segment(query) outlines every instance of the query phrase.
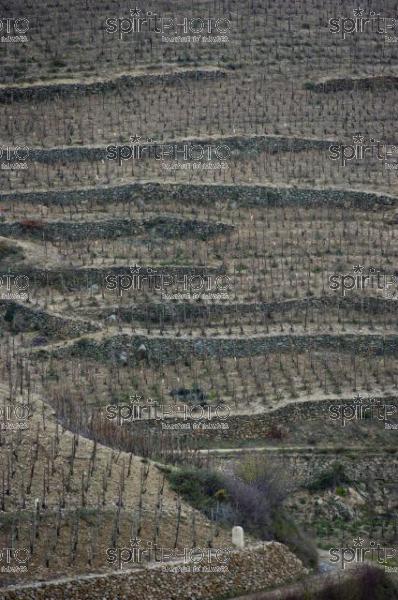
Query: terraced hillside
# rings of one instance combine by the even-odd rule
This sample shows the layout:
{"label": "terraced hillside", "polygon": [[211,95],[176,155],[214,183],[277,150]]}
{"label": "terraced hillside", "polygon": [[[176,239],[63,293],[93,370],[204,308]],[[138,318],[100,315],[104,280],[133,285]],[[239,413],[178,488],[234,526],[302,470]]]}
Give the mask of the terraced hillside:
{"label": "terraced hillside", "polygon": [[[385,546],[397,545],[396,433],[398,417],[398,285],[397,80],[397,46],[376,30],[342,34],[331,32],[328,19],[349,19],[353,11],[342,2],[249,0],[158,2],[150,8],[128,6],[114,0],[62,0],[53,4],[16,1],[1,13],[13,26],[9,41],[1,41],[0,114],[3,136],[0,166],[0,548],[26,549],[28,569],[0,570],[2,586],[114,571],[123,564],[109,561],[109,549],[131,548],[138,541],[170,548],[231,547],[230,527],[225,524],[225,489],[210,490],[218,504],[202,511],[173,485],[172,474],[190,465],[228,475],[241,457],[253,456],[278,476],[285,488],[284,511],[326,551],[361,536]],[[292,552],[302,557],[297,541],[266,550],[281,557],[272,579],[262,580],[253,565],[248,589],[233,578],[225,588],[230,596],[284,583],[307,572]],[[286,540],[251,529],[247,537],[254,550],[258,541]],[[378,8],[386,18],[394,15],[394,2],[384,0]],[[217,599],[221,583],[210,583],[204,592]]]}

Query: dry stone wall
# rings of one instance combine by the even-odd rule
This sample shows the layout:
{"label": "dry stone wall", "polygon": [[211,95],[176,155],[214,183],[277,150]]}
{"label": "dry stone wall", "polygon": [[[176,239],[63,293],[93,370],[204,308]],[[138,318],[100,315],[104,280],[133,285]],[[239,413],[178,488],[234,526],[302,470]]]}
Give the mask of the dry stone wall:
{"label": "dry stone wall", "polygon": [[[277,136],[263,136],[259,135],[250,137],[233,136],[217,138],[217,143],[228,147],[232,156],[242,153],[249,157],[265,151],[272,153],[285,152],[297,152],[309,150],[327,150],[331,144],[336,143],[331,140],[312,139]],[[108,156],[107,146],[71,146],[73,147],[39,148],[32,148],[29,152],[29,160],[42,163],[69,162],[79,162],[83,161],[92,162],[105,160]],[[216,143],[214,138],[188,138],[184,139],[167,141],[167,144],[189,144],[197,146]],[[155,143],[145,143],[145,148],[151,148],[155,150],[160,142]]]}
{"label": "dry stone wall", "polygon": [[173,200],[179,205],[190,202],[205,206],[214,206],[215,201],[225,203],[232,202],[239,206],[257,206],[272,207],[293,205],[312,207],[326,206],[331,205],[346,208],[377,209],[383,206],[389,206],[396,205],[398,201],[396,197],[373,193],[349,190],[284,187],[274,187],[258,185],[200,184],[170,184],[162,182],[160,183],[133,183],[115,186],[59,191],[31,192],[20,192],[0,194],[0,201],[9,203],[18,202],[25,202],[48,205],[55,204],[61,205],[78,204],[84,201],[105,203],[132,202],[138,203],[143,201],[154,202],[164,202],[165,198]]}
{"label": "dry stone wall", "polygon": [[189,302],[171,303],[149,303],[144,306],[138,304],[131,307],[115,306],[110,309],[104,309],[100,311],[93,311],[93,316],[99,316],[106,318],[114,313],[122,322],[130,322],[136,320],[159,322],[167,323],[190,319],[205,318],[212,319],[236,315],[237,320],[244,316],[253,316],[253,318],[261,319],[265,318],[269,324],[273,318],[291,314],[294,310],[303,314],[307,310],[327,308],[338,308],[343,311],[357,311],[370,312],[374,315],[379,313],[386,314],[396,314],[396,304],[394,300],[374,297],[345,297],[330,295],[331,296],[315,297],[258,303],[202,304]]}
{"label": "dry stone wall", "polygon": [[[378,452],[368,452],[358,453],[358,451],[346,452],[333,451],[322,452],[315,449],[311,451],[306,450],[286,451],[261,451],[261,457],[268,461],[272,468],[281,475],[291,491],[304,487],[315,480],[320,475],[331,468],[334,464],[339,463],[344,467],[344,471],[353,483],[360,486],[364,482],[380,486],[380,482],[385,481],[387,485],[396,481],[396,476],[398,465],[398,458],[396,453]],[[209,462],[214,468],[229,472],[234,457],[229,454],[218,453],[210,455]]]}
{"label": "dry stone wall", "polygon": [[22,101],[32,100],[37,101],[46,101],[64,96],[79,96],[87,94],[101,94],[125,88],[138,87],[146,86],[160,83],[163,84],[174,84],[182,79],[207,80],[212,80],[222,78],[226,76],[226,71],[219,69],[186,69],[175,72],[167,73],[146,73],[131,75],[122,75],[113,79],[98,80],[77,82],[51,83],[38,85],[8,86],[0,89],[0,103],[11,103]]}
{"label": "dry stone wall", "polygon": [[[72,267],[50,270],[30,266],[24,269],[18,266],[12,269],[12,275],[23,275],[29,277],[29,284],[32,288],[49,285],[61,288],[70,289],[91,288],[91,286],[97,286],[91,291],[98,292],[101,287],[105,287],[105,279],[107,275],[121,276],[124,275],[131,275],[129,267],[125,266],[89,267],[77,268]],[[192,267],[177,266],[167,267],[154,265],[153,268],[149,267],[140,267],[140,274],[142,277],[153,274],[156,270],[157,275],[173,275],[176,279],[184,276],[203,275],[220,275],[225,273],[225,267],[221,265],[219,268],[201,267],[192,266]],[[0,271],[0,277],[10,274],[5,271]]]}
{"label": "dry stone wall", "polygon": [[[36,330],[40,336],[45,336],[49,339],[75,337],[96,331],[100,328],[91,323],[83,320],[75,320],[49,314],[44,310],[32,308],[11,300],[0,300],[0,325],[3,318],[13,330],[20,332]],[[43,341],[45,344],[46,340],[44,337]]]}
{"label": "dry stone wall", "polygon": [[80,340],[70,347],[57,349],[53,355],[59,358],[70,356],[83,356],[101,361],[117,361],[122,352],[126,360],[133,363],[139,360],[139,347],[145,346],[147,360],[154,364],[173,362],[177,359],[231,357],[243,357],[261,355],[271,352],[303,352],[320,350],[345,352],[349,353],[353,352],[366,355],[395,355],[398,351],[398,335],[392,334],[387,336],[379,335],[359,335],[349,334],[337,335],[322,334],[318,335],[287,335],[261,336],[249,338],[211,338],[181,339],[175,338],[120,335],[98,341],[88,338]]}
{"label": "dry stone wall", "polygon": [[[270,412],[253,415],[233,415],[227,416],[226,410],[219,411],[219,416],[214,408],[212,420],[206,421],[207,411],[203,409],[203,419],[200,409],[196,408],[192,412],[193,417],[187,416],[186,420],[191,426],[195,425],[194,433],[197,438],[222,441],[272,440],[284,429],[294,429],[295,424],[317,420],[324,419],[332,423],[331,415],[336,416],[337,411],[332,412],[334,407],[353,407],[353,399],[334,399],[327,401],[323,400],[299,402],[292,403]],[[155,435],[161,431],[172,431],[176,433],[186,434],[187,430],[182,427],[184,420],[176,418],[159,419],[144,419],[137,421],[125,421],[122,427],[129,427],[133,435],[145,431]],[[380,401],[388,407],[395,407],[398,415],[398,397],[383,397]],[[392,412],[393,408],[387,409]]]}
{"label": "dry stone wall", "polygon": [[66,239],[71,241],[93,239],[113,239],[131,236],[142,235],[146,232],[168,238],[178,237],[182,238],[187,237],[206,239],[213,236],[233,231],[233,226],[221,223],[208,223],[195,220],[186,220],[164,217],[157,217],[146,221],[137,221],[130,219],[116,219],[93,222],[44,222],[40,221],[13,223],[0,223],[0,236],[19,238],[45,239],[52,241],[60,239]]}
{"label": "dry stone wall", "polygon": [[232,553],[228,562],[228,570],[221,572],[178,572],[179,565],[170,566],[170,573],[159,568],[140,569],[134,572],[123,572],[106,576],[85,578],[78,580],[53,583],[47,582],[31,588],[27,587],[13,590],[0,590],[0,600],[127,600],[201,600],[229,598],[249,592],[259,591],[297,579],[306,574],[306,570],[299,559],[280,543],[272,542],[264,545],[264,549],[255,551],[248,550]]}

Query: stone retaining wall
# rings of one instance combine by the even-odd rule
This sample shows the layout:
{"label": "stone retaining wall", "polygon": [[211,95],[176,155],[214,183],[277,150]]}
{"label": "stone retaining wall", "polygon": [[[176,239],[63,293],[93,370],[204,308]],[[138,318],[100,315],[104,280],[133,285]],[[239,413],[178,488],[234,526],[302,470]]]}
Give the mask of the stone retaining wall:
{"label": "stone retaining wall", "polygon": [[100,361],[118,361],[119,356],[123,353],[123,363],[129,362],[136,363],[142,353],[138,348],[145,346],[148,360],[155,365],[161,363],[168,363],[183,359],[188,360],[192,358],[241,357],[261,355],[271,352],[304,352],[320,350],[353,353],[367,355],[395,355],[398,350],[398,335],[365,335],[348,334],[334,335],[322,334],[316,335],[276,335],[247,338],[203,338],[189,339],[119,335],[99,341],[87,338],[83,338],[71,346],[57,349],[54,353],[54,357],[63,358],[70,356],[79,356]]}
{"label": "stone retaining wall", "polygon": [[299,559],[280,543],[272,542],[264,545],[263,550],[233,552],[227,564],[229,569],[224,572],[168,572],[160,568],[142,569],[121,573],[56,583],[47,582],[35,587],[25,587],[13,590],[0,589],[1,600],[114,600],[118,599],[141,600],[203,600],[229,598],[240,595],[249,591],[254,592],[279,585],[304,576],[307,572]]}
{"label": "stone retaining wall", "polygon": [[[311,452],[307,451],[262,451],[259,455],[269,462],[270,466],[278,472],[291,490],[295,490],[312,482],[320,475],[331,468],[336,462],[343,465],[344,471],[352,482],[359,485],[365,481],[375,486],[383,486],[383,481],[388,486],[396,481],[396,476],[398,465],[398,459],[397,454],[382,452],[377,453],[365,450],[361,453],[354,449],[350,452],[320,452],[315,449]],[[231,464],[238,457],[233,455],[211,454],[207,460],[208,465],[226,471],[230,470]]]}
{"label": "stone retaining wall", "polygon": [[[206,421],[207,410],[203,409],[203,418],[200,418],[201,412],[197,407],[193,412],[194,418],[187,417],[185,422],[191,424],[188,434],[193,433],[196,438],[215,440],[232,440],[230,442],[250,440],[274,440],[280,430],[294,430],[295,424],[305,422],[315,421],[323,418],[332,424],[337,422],[331,417],[341,413],[332,412],[331,407],[345,406],[353,407],[354,399],[334,399],[326,400],[295,402],[269,412],[252,415],[248,414],[226,416],[227,412],[220,409],[220,414],[222,418],[218,418],[214,408],[212,420]],[[155,435],[163,431],[183,435],[188,432],[181,427],[184,423],[184,419],[173,418],[157,419],[143,419],[138,421],[124,422],[123,427],[128,428],[133,435],[145,432]],[[379,399],[383,404],[396,408],[398,416],[398,397],[384,397]],[[198,428],[192,429],[192,424],[199,424]],[[222,427],[223,423],[228,427]]]}
{"label": "stone retaining wall", "polygon": [[150,183],[134,183],[114,186],[58,191],[28,192],[19,192],[0,194],[0,201],[9,205],[15,202],[26,202],[34,204],[57,205],[79,204],[83,201],[105,203],[111,204],[120,202],[135,203],[142,201],[153,203],[162,203],[167,198],[174,201],[179,205],[189,202],[205,206],[214,206],[214,202],[232,202],[239,206],[252,206],[275,207],[293,205],[308,207],[326,206],[331,205],[346,208],[355,208],[367,210],[396,205],[398,201],[396,197],[351,190],[324,189],[285,187],[275,187],[256,185],[200,184],[176,184],[156,182]]}
{"label": "stone retaining wall", "polygon": [[205,222],[197,220],[187,220],[169,217],[158,217],[142,221],[138,221],[130,219],[114,219],[99,221],[78,223],[69,221],[61,222],[49,222],[38,220],[34,220],[11,223],[0,223],[0,236],[16,238],[28,238],[53,241],[64,239],[73,241],[93,239],[115,239],[123,237],[142,235],[147,231],[151,234],[160,235],[164,238],[185,238],[185,237],[206,239],[210,237],[227,233],[232,231],[234,227],[228,224],[213,222]]}
{"label": "stone retaining wall", "polygon": [[47,101],[58,97],[74,95],[94,94],[105,93],[123,88],[140,87],[156,84],[174,84],[186,79],[192,79],[201,81],[206,80],[213,80],[226,77],[226,71],[221,69],[182,69],[167,73],[154,73],[148,72],[129,75],[121,75],[113,79],[76,82],[54,83],[26,86],[8,86],[0,87],[0,103],[7,103],[11,104],[20,101]]}
{"label": "stone retaining wall", "polygon": [[[31,267],[23,269],[14,267],[10,273],[4,271],[0,272],[0,277],[4,277],[9,274],[27,276],[29,279],[29,284],[30,288],[49,285],[65,289],[76,289],[85,288],[96,293],[105,285],[105,279],[107,275],[132,275],[128,266],[110,266],[106,267],[61,268],[56,270],[41,269],[36,267]],[[173,276],[177,278],[188,276],[200,275],[204,276],[215,275],[220,275],[225,273],[225,267],[221,266],[218,268],[191,266],[178,266],[166,267],[153,265],[153,267],[140,267],[140,273],[141,277],[153,275],[153,273]]]}
{"label": "stone retaining wall", "polygon": [[321,82],[307,82],[305,85],[306,88],[312,91],[324,93],[330,93],[342,91],[354,91],[369,90],[380,91],[380,88],[389,89],[396,89],[398,86],[398,77],[394,76],[375,76],[377,77],[339,78],[331,79]]}
{"label": "stone retaining wall", "polygon": [[129,307],[117,306],[107,309],[88,311],[94,317],[106,318],[115,314],[120,321],[129,323],[134,320],[157,323],[184,322],[190,319],[210,318],[214,323],[214,319],[235,315],[237,320],[245,316],[251,316],[256,320],[265,318],[269,324],[275,316],[286,316],[297,310],[303,318],[305,310],[319,310],[325,308],[360,311],[374,315],[381,314],[385,315],[396,314],[396,304],[394,300],[374,297],[361,297],[349,296],[343,297],[330,294],[329,296],[303,298],[288,300],[254,303],[203,304],[184,302],[178,303],[159,303],[137,304]]}
{"label": "stone retaining wall", "polygon": [[[176,145],[180,147],[184,144],[197,146],[218,145],[224,145],[228,147],[232,156],[242,154],[246,159],[265,151],[270,153],[289,152],[298,152],[312,150],[328,150],[329,146],[337,141],[306,138],[260,135],[256,136],[234,136],[215,138],[190,138],[149,143],[145,143],[145,148],[153,148],[152,153],[158,148],[157,156],[161,156],[160,145]],[[108,158],[107,146],[72,146],[70,147],[40,148],[33,148],[29,150],[28,160],[48,164],[59,162],[80,162],[84,161],[91,162],[102,161]],[[145,160],[145,151],[141,160]],[[119,141],[119,145],[125,145]]]}
{"label": "stone retaining wall", "polygon": [[[96,310],[89,311],[86,315],[92,319],[107,319],[113,315],[120,321],[129,323],[139,321],[151,323],[185,322],[187,320],[199,320],[208,315],[212,319],[236,315],[238,319],[247,316],[265,318],[268,323],[272,322],[277,316],[299,311],[302,317],[304,309],[320,309],[323,305],[348,310],[361,310],[375,314],[379,312],[394,315],[396,309],[394,301],[383,299],[373,298],[359,299],[324,297],[278,302],[247,304],[216,304],[206,305],[194,303],[173,304],[175,303],[136,305],[129,307],[114,307],[110,309]],[[4,316],[5,312],[12,307],[16,319],[16,323],[20,330],[36,329],[41,333],[53,335],[57,335],[62,331],[65,336],[78,336],[96,330],[93,325],[83,320],[75,321],[52,315],[44,311],[10,300],[0,300],[0,315]],[[67,285],[71,285],[70,275],[66,275]],[[89,284],[93,282],[90,273]],[[64,275],[60,274],[59,284]]]}
{"label": "stone retaining wall", "polygon": [[[10,300],[0,300],[0,320],[7,316],[7,322],[14,332],[37,331],[39,336],[45,336],[49,339],[76,337],[81,335],[99,330],[99,327],[95,327],[92,323],[82,320],[78,320],[68,319],[52,315],[40,309],[35,309]],[[45,337],[41,343],[46,343]]]}

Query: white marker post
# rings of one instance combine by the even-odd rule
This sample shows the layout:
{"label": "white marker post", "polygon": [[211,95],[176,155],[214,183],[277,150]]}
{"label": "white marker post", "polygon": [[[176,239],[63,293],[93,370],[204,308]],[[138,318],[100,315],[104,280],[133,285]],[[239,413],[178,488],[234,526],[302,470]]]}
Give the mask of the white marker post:
{"label": "white marker post", "polygon": [[234,526],[232,529],[232,541],[233,545],[241,549],[245,548],[244,547],[244,531],[242,527],[240,526]]}

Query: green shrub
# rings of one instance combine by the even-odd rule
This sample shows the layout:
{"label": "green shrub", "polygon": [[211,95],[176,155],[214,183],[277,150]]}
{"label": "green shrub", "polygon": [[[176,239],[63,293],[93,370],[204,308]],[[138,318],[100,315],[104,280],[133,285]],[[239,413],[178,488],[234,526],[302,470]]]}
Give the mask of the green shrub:
{"label": "green shrub", "polygon": [[169,475],[169,481],[173,490],[178,493],[188,502],[194,507],[208,514],[226,494],[223,484],[222,478],[217,474],[213,472],[191,467],[171,471]]}
{"label": "green shrub", "polygon": [[9,305],[8,306],[6,312],[4,316],[4,320],[8,323],[12,323],[13,321],[17,306],[15,305],[17,304],[11,304]]}
{"label": "green shrub", "polygon": [[171,471],[168,476],[171,487],[194,507],[228,526],[241,525],[248,532],[263,540],[273,539],[287,545],[307,566],[315,567],[317,563],[317,551],[314,543],[287,514],[282,503],[287,494],[285,485],[278,470],[274,470],[263,460],[249,457],[236,463],[233,475],[226,475],[195,468],[185,468]]}
{"label": "green shrub", "polygon": [[288,546],[291,551],[298,556],[305,565],[312,568],[316,567],[318,563],[318,552],[315,542],[288,516],[284,510],[279,510],[274,515],[273,521],[274,529],[274,535],[276,540]]}
{"label": "green shrub", "polygon": [[325,490],[334,488],[341,485],[350,483],[350,479],[348,477],[345,472],[344,467],[341,463],[336,462],[328,469],[319,475],[307,486],[309,491],[313,492]]}

